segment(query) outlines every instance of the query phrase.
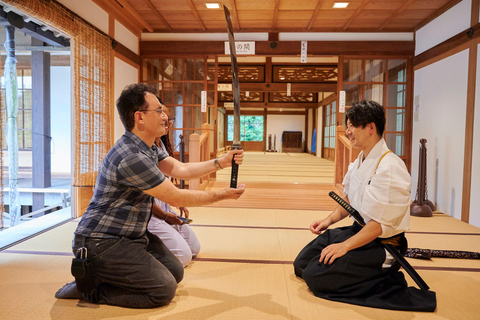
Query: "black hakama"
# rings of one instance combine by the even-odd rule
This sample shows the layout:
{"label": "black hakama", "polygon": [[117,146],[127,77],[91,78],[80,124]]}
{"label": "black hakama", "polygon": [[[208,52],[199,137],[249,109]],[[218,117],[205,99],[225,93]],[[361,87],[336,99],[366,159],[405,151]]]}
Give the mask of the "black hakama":
{"label": "black hakama", "polygon": [[[299,277],[303,278],[314,295],[321,298],[369,307],[396,310],[433,312],[436,308],[436,293],[431,291],[424,292],[414,287],[408,287],[403,274],[399,270],[400,266],[396,261],[389,269],[383,269],[382,265],[386,258],[385,250],[377,240],[371,242],[359,248],[352,250],[329,265],[319,262],[321,251],[330,244],[343,242],[357,233],[361,227],[355,224],[351,226],[327,230],[309,243],[298,255],[294,263],[295,274]],[[407,248],[406,238],[399,251],[404,254]]]}

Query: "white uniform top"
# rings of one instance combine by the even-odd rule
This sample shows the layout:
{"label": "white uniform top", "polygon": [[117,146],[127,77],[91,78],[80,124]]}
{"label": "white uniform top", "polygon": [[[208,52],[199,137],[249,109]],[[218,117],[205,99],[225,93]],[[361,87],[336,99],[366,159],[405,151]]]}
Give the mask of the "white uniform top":
{"label": "white uniform top", "polygon": [[358,211],[367,223],[372,219],[381,224],[382,230],[381,238],[386,238],[394,236],[403,232],[409,229],[411,178],[403,161],[391,151],[385,155],[380,162],[381,157],[389,150],[383,138],[374,147],[363,161],[363,150],[359,155],[357,159],[351,164],[343,182],[344,188],[344,193],[348,198],[351,206]]}

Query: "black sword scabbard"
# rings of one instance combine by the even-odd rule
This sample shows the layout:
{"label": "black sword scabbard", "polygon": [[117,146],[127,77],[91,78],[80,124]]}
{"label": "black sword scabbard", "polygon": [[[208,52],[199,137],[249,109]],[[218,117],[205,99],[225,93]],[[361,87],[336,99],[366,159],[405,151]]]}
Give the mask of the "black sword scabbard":
{"label": "black sword scabbard", "polygon": [[[429,290],[429,286],[425,282],[420,276],[408,262],[393,245],[389,244],[381,243],[382,245],[393,257],[404,269],[415,282],[419,287],[419,288],[425,292]],[[363,219],[359,213],[338,195],[334,191],[329,192],[329,196],[337,202],[341,206],[363,227],[365,223]]]}
{"label": "black sword scabbard", "polygon": [[422,291],[428,291],[429,287],[426,283],[410,264],[408,262],[393,245],[389,244],[382,243],[383,246],[394,258],[404,269],[415,282],[419,287]]}

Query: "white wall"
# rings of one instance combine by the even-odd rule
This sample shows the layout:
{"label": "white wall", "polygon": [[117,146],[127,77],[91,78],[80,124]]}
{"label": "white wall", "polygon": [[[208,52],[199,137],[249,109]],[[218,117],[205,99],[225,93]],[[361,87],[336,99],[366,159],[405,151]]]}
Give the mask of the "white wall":
{"label": "white wall", "polygon": [[[415,71],[414,96],[420,98],[419,120],[413,122],[412,174],[413,185],[412,190],[412,199],[415,195],[418,179],[418,155],[419,139],[423,137],[427,138],[427,171],[429,196],[430,200],[438,202],[439,210],[455,217],[461,219],[465,133],[465,125],[468,69],[468,50]],[[416,32],[416,55],[421,53],[463,31],[470,27],[471,8],[472,0],[463,0],[446,12]],[[477,73],[472,167],[469,223],[480,228],[480,213],[477,209],[480,205],[480,168],[478,164],[480,160],[480,59],[477,58]]]}
{"label": "white wall", "polygon": [[429,199],[437,203],[439,210],[461,220],[462,189],[464,153],[465,127],[468,65],[468,51],[464,51],[416,71],[414,82],[414,96],[419,99],[418,115],[418,120],[413,121],[412,174],[412,200],[415,196],[418,179],[419,141],[422,137],[427,139],[427,179]]}
{"label": "white wall", "polygon": [[305,115],[267,115],[267,124],[266,128],[267,132],[267,137],[268,139],[268,134],[272,134],[272,144],[274,135],[276,134],[276,149],[278,152],[282,152],[282,144],[281,140],[283,131],[302,131],[302,141],[306,140],[305,139]]}
{"label": "white wall", "polygon": [[453,36],[469,28],[470,27],[471,0],[463,0],[446,12],[422,28],[417,31],[415,36],[416,42],[416,47],[415,56],[435,46]]}
{"label": "white wall", "polygon": [[[474,123],[473,153],[472,164],[471,186],[470,207],[469,213],[470,211],[469,223],[478,227],[480,227],[480,210],[479,212],[480,204],[480,157],[480,55],[478,55],[477,60],[477,68],[476,91]],[[480,52],[480,46],[476,49]]]}
{"label": "white wall", "polygon": [[104,32],[108,35],[108,27],[109,21],[107,13],[93,2],[89,0],[56,0],[60,3],[84,19]]}
{"label": "white wall", "polygon": [[[124,88],[127,86],[138,82],[139,73],[138,69],[132,66],[117,58],[115,58],[115,62],[114,66],[115,70],[114,77],[114,91],[115,103]],[[114,120],[114,142],[123,135],[125,131],[124,127],[121,121],[117,110],[114,104],[115,113]]]}
{"label": "white wall", "polygon": [[121,43],[136,54],[139,54],[139,38],[131,32],[120,23],[117,21],[115,21],[115,40],[119,41]]}

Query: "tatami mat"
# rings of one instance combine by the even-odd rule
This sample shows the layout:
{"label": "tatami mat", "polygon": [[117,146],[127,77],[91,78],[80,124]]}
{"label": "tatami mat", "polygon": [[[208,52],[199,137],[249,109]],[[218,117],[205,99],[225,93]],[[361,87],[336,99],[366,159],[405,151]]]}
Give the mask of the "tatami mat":
{"label": "tatami mat", "polygon": [[[275,154],[259,152],[245,152],[244,163],[238,173],[238,179],[239,183],[259,182],[301,183],[318,183],[333,184],[333,174],[334,162],[303,153],[275,153]],[[217,182],[230,181],[231,170],[228,168],[217,173]]]}
{"label": "tatami mat", "polygon": [[[294,276],[292,262],[300,250],[315,237],[308,229],[312,220],[326,218],[334,204],[328,197],[328,191],[333,190],[333,184],[309,184],[288,182],[289,176],[285,175],[282,183],[268,183],[257,180],[247,185],[252,194],[235,201],[223,201],[212,207],[190,208],[190,216],[193,220],[192,227],[200,240],[202,249],[198,257],[186,268],[184,280],[179,284],[175,298],[170,305],[162,308],[142,310],[91,304],[77,300],[58,300],[53,297],[56,290],[73,279],[70,273],[72,235],[79,220],[69,222],[0,252],[0,319],[170,319],[174,320],[193,319],[237,319],[241,320],[260,319],[356,319],[394,320],[407,319],[479,319],[480,307],[476,298],[480,292],[480,260],[467,260],[435,258],[431,260],[408,259],[431,288],[437,292],[438,308],[434,313],[405,312],[376,309],[323,300],[312,295],[303,281]],[[407,234],[410,247],[434,249],[478,251],[480,247],[480,229],[436,212],[432,218],[411,217],[411,229]],[[271,168],[276,165],[284,170],[295,166],[294,160],[300,159],[301,167],[310,163],[321,166],[320,159],[303,154],[296,155],[247,153],[252,170],[265,165],[266,176],[283,176]],[[220,179],[208,188],[226,188],[228,178]],[[349,218],[334,226],[351,224]],[[244,165],[240,172],[249,170]],[[407,275],[408,283],[415,285]]]}

